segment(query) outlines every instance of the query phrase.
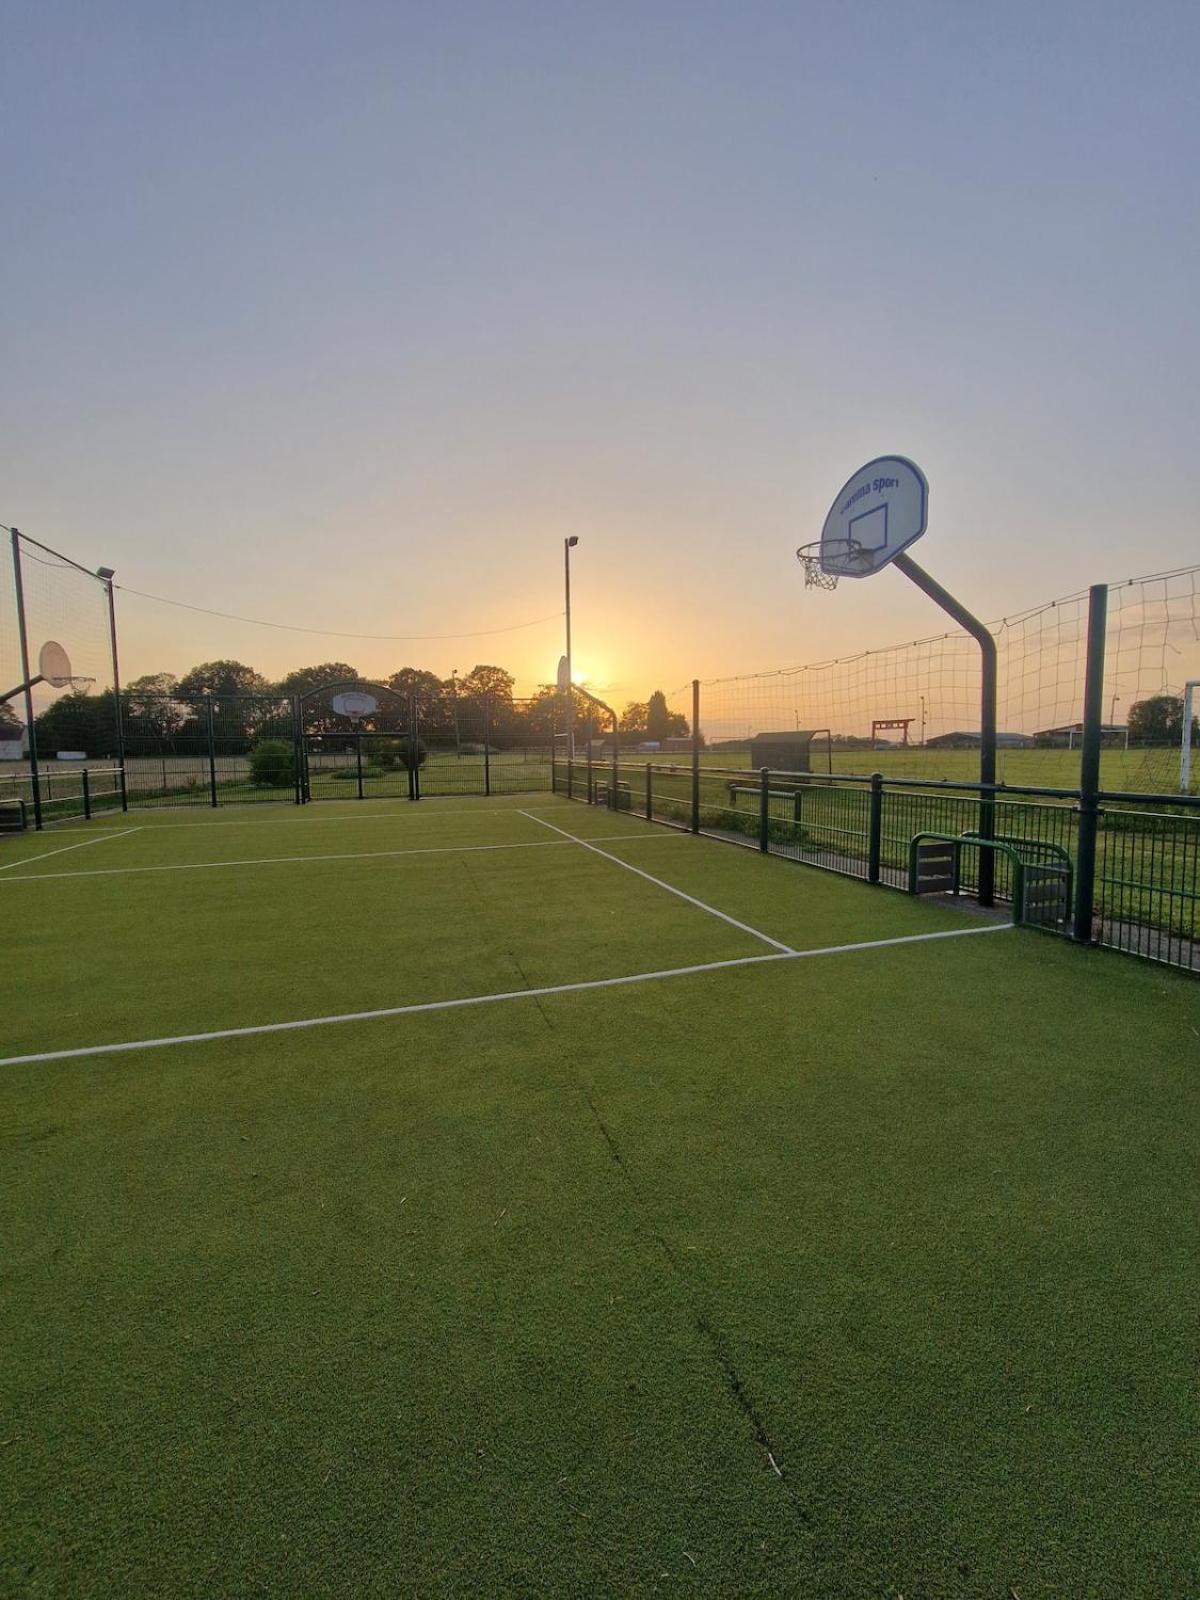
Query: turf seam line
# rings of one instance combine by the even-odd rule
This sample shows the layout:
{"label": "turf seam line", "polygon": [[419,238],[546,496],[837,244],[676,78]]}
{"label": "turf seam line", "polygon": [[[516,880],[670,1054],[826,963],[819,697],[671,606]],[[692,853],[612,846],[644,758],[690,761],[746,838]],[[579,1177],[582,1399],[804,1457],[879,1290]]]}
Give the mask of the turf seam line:
{"label": "turf seam line", "polygon": [[691,1281],[695,1266],[688,1271],[671,1243],[650,1217],[639,1185],[616,1138],[598,1108],[591,1086],[580,1080],[580,1090],[607,1148],[610,1159],[626,1189],[637,1228],[652,1240],[664,1257],[684,1299],[694,1327],[707,1343],[725,1389],[749,1426],[755,1441],[778,1479],[783,1480],[784,1491],[801,1521],[806,1524],[811,1520],[792,1483],[778,1464],[765,1420],[738,1369],[725,1339],[701,1307]]}
{"label": "turf seam line", "polygon": [[[0,867],[0,872],[7,872],[17,867],[29,865],[35,862],[95,844],[126,836],[141,830],[139,825],[114,832],[108,832],[90,837],[88,839],[34,856],[19,859]],[[30,875],[36,877],[40,875]]]}
{"label": "turf seam line", "polygon": [[0,1068],[93,1056],[117,1054],[187,1044],[376,1020],[555,995],[599,990],[742,967],[799,960],[941,940],[1008,932],[1012,924],[999,923],[962,929],[953,929],[831,946],[735,958],[607,978],[580,981],[361,1011],[132,1041],[68,1048],[0,1058]]}
{"label": "turf seam line", "polygon": [[659,878],[604,850],[590,841],[574,835],[530,811],[521,811],[517,814],[530,818],[541,826],[552,830],[573,842],[674,895],[695,907],[756,938],[783,953],[794,953],[792,947],[708,904]]}
{"label": "turf seam line", "polygon": [[[227,861],[161,864],[107,869],[87,869],[76,871],[19,875],[2,881],[6,883],[56,881],[105,876],[174,872],[281,864],[297,864],[363,860],[415,855],[471,853],[557,847],[567,841],[539,840],[486,845],[466,845],[435,847],[415,847],[376,851],[265,858],[237,858]],[[617,841],[639,841],[647,836],[642,834],[602,836]]]}

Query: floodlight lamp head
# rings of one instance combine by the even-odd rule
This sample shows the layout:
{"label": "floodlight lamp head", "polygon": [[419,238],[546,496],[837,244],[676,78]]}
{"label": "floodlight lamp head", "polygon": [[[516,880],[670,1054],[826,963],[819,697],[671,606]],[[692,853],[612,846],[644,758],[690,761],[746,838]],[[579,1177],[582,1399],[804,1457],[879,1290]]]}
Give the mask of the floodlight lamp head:
{"label": "floodlight lamp head", "polygon": [[568,548],[573,548],[577,546],[579,542],[578,536],[570,536],[566,538],[565,542]]}
{"label": "floodlight lamp head", "polygon": [[115,569],[102,566],[96,569],[96,576],[102,580],[109,581],[115,576]]}

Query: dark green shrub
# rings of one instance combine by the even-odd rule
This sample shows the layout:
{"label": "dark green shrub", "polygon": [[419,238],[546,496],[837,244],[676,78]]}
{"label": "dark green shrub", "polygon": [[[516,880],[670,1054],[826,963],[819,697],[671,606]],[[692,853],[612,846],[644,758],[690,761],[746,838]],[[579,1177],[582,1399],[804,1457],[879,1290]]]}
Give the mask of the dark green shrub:
{"label": "dark green shrub", "polygon": [[410,771],[425,764],[427,757],[427,747],[421,738],[414,739],[409,734],[395,741],[397,764]]}
{"label": "dark green shrub", "polygon": [[253,747],[249,754],[250,780],[253,786],[259,788],[288,788],[294,785],[295,777],[294,748],[291,742],[280,739],[267,739],[261,741]]}

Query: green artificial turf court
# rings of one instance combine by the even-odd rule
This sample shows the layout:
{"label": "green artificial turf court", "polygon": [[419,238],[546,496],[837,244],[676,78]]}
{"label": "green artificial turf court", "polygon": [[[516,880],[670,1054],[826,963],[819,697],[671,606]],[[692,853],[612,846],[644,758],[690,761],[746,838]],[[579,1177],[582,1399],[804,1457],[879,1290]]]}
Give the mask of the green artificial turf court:
{"label": "green artificial turf court", "polygon": [[1196,1081],[1200,996],[1194,980],[707,840],[540,795],[115,817],[4,842],[0,854],[6,996],[0,1017],[4,1332],[0,1592],[24,1595],[398,1595],[1158,1596],[1195,1594]]}

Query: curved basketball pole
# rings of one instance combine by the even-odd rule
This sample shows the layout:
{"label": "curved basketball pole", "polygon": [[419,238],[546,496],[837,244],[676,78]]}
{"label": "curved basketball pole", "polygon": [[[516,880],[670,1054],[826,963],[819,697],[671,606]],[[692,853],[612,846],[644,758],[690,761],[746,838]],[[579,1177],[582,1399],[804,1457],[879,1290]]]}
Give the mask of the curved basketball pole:
{"label": "curved basketball pole", "polygon": [[19,684],[14,688],[4,694],[0,694],[0,705],[5,704],[23,694],[28,690],[46,681],[44,675],[38,674],[27,681]]}
{"label": "curved basketball pole", "polygon": [[612,751],[611,756],[612,777],[609,787],[608,806],[610,810],[617,810],[617,787],[619,775],[619,719],[614,709],[584,688],[573,684],[567,692],[569,705],[571,704],[570,695],[577,695],[588,703],[606,714],[611,720]]}
{"label": "curved basketball pole", "polygon": [[[995,641],[989,629],[904,551],[895,556],[891,564],[902,572],[978,642],[981,653],[981,679],[980,812],[978,834],[983,841],[995,838],[994,806],[995,802],[997,744],[997,653]],[[980,850],[978,900],[983,907],[994,904],[994,851]]]}

